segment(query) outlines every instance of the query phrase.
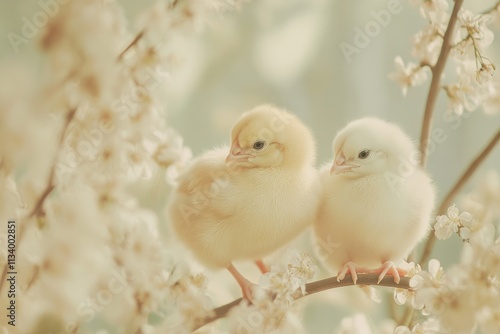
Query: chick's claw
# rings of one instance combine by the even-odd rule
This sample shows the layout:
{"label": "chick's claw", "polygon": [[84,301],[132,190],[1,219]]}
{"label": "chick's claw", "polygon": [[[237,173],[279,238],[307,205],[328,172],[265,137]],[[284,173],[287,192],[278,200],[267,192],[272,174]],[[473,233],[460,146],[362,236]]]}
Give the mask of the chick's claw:
{"label": "chick's claw", "polygon": [[382,266],[374,270],[373,270],[369,272],[376,274],[380,274],[379,275],[377,283],[378,285],[387,274],[392,275],[395,283],[399,284],[401,276],[405,276],[407,273],[407,271],[403,269],[399,268],[398,269],[392,261],[386,261]]}
{"label": "chick's claw", "polygon": [[361,273],[365,272],[365,269],[356,265],[354,262],[348,261],[350,262],[345,263],[344,265],[339,271],[337,275],[337,280],[338,282],[342,281],[347,273],[350,273],[353,281],[355,285],[356,285],[358,278],[357,273]]}
{"label": "chick's claw", "polygon": [[254,284],[248,281],[247,281],[248,283],[241,286],[242,292],[242,298],[249,301],[251,304],[253,301],[253,291],[254,289],[257,285]]}

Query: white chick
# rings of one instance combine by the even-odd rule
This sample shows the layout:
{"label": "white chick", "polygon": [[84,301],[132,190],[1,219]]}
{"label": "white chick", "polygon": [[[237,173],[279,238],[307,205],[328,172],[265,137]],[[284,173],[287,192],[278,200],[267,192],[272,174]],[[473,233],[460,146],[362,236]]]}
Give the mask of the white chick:
{"label": "white chick", "polygon": [[245,298],[250,299],[252,284],[237,271],[232,262],[236,260],[254,260],[264,274],[268,269],[259,259],[276,250],[301,233],[314,220],[319,200],[319,184],[317,172],[314,167],[315,157],[315,142],[310,131],[297,117],[269,105],[263,105],[243,114],[231,131],[231,147],[211,150],[195,159],[179,178],[179,183],[172,196],[167,209],[176,234],[192,251],[200,262],[211,268],[227,268],[237,281]]}
{"label": "white chick", "polygon": [[318,243],[322,247],[328,244],[332,248],[323,253],[328,264],[339,271],[337,277],[340,282],[349,272],[356,284],[357,273],[369,272],[379,274],[379,283],[388,273],[394,276],[394,281],[399,283],[401,274],[405,274],[404,270],[398,269],[394,263],[405,259],[413,249],[428,234],[431,213],[434,207],[435,197],[435,190],[431,180],[418,164],[418,150],[410,138],[396,125],[374,118],[364,118],[352,122],[339,132],[333,142],[334,159],[332,165],[324,166],[320,172],[320,181],[323,187],[318,214],[314,227]]}

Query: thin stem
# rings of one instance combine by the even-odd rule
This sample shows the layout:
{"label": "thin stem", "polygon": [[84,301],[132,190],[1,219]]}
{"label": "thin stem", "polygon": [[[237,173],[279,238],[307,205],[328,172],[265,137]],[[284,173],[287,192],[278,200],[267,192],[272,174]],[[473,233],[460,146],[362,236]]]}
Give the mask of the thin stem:
{"label": "thin stem", "polygon": [[[43,215],[43,205],[48,195],[52,192],[55,187],[55,183],[54,181],[57,162],[59,150],[63,143],[67,133],[68,128],[75,114],[77,109],[73,108],[67,113],[65,121],[58,142],[58,148],[54,157],[51,168],[48,178],[47,184],[41,195],[40,195],[33,208],[28,214],[25,218],[20,220],[28,222],[32,217]],[[21,224],[19,233],[17,237],[17,248],[19,248],[24,235],[27,228],[27,224]],[[8,263],[6,263],[3,268],[2,275],[0,281],[0,293],[2,290],[2,288],[5,281],[5,277],[8,270]]]}
{"label": "thin stem", "polygon": [[[351,275],[347,275],[341,282],[338,282],[336,276],[309,283],[306,286],[306,292],[305,296],[321,292],[326,290],[354,285]],[[383,278],[381,282],[377,285],[378,278],[378,274],[358,274],[358,279],[357,281],[358,285],[375,285],[387,287],[406,289],[410,289],[409,283],[410,277],[402,277],[399,284],[395,283],[392,276],[387,276]],[[217,320],[221,318],[226,317],[231,309],[239,304],[242,300],[242,297],[229,303],[214,309],[213,311],[214,315],[205,319],[196,328],[192,329],[195,330],[201,327]]]}
{"label": "thin stem", "polygon": [[[43,213],[42,208],[44,202],[47,197],[55,187],[55,182],[54,182],[56,166],[57,162],[58,155],[57,152],[54,158],[51,169],[49,175],[47,185],[43,192],[40,196],[38,200],[30,213],[28,214],[27,219],[37,216]],[[76,112],[76,108],[72,108],[66,116],[65,122],[59,138],[58,145],[59,149],[62,145],[66,136],[69,125],[74,117]]]}
{"label": "thin stem", "polygon": [[[486,158],[494,148],[500,139],[500,131],[499,129],[486,146],[474,160],[473,160],[453,187],[447,194],[437,210],[437,214],[444,214],[449,206],[452,204],[453,200],[458,194],[466,183],[471,177],[480,165]],[[420,259],[419,262],[421,265],[427,262],[430,256],[434,244],[436,239],[434,234],[432,234],[427,241],[425,245],[424,250]]]}
{"label": "thin stem", "polygon": [[425,168],[427,160],[427,144],[429,141],[432,124],[433,115],[438,94],[442,75],[448,58],[449,53],[452,47],[451,42],[453,35],[458,13],[463,2],[463,0],[455,0],[455,3],[450,18],[445,34],[443,38],[443,42],[437,62],[431,69],[432,73],[432,78],[426,103],[422,126],[420,141],[421,167]]}
{"label": "thin stem", "polygon": [[136,36],[129,44],[119,55],[117,58],[117,61],[120,61],[127,52],[130,49],[140,41],[144,35],[145,31],[146,30],[141,30]]}

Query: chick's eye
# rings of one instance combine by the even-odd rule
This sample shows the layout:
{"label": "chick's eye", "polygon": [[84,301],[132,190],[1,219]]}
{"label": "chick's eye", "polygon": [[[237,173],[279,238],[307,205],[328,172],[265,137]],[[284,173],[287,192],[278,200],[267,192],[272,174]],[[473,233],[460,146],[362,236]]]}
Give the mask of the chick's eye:
{"label": "chick's eye", "polygon": [[263,149],[265,145],[265,141],[258,141],[253,144],[253,149],[258,150],[259,150]]}
{"label": "chick's eye", "polygon": [[370,151],[368,150],[364,150],[362,151],[358,154],[358,158],[361,159],[365,159],[369,157],[370,153]]}

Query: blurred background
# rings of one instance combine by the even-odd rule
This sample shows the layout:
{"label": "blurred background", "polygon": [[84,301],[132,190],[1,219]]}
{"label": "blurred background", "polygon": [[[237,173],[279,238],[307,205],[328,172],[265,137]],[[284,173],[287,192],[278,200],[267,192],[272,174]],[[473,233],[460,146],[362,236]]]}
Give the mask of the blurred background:
{"label": "blurred background", "polygon": [[[242,112],[262,103],[270,103],[283,107],[296,114],[312,129],[317,139],[318,155],[318,166],[332,158],[331,144],[336,132],[352,120],[365,116],[376,116],[400,125],[418,142],[429,81],[421,86],[409,89],[405,98],[398,84],[388,79],[388,73],[394,71],[394,58],[400,54],[405,62],[411,61],[412,36],[425,26],[426,22],[408,1],[372,0],[368,1],[316,0],[253,0],[243,5],[240,10],[229,12],[211,22],[206,29],[195,37],[179,43],[178,59],[164,88],[164,106],[167,120],[182,136],[195,155],[215,146],[229,143],[229,132],[234,122]],[[500,110],[495,114],[487,114],[481,109],[451,121],[445,117],[447,101],[442,91],[437,102],[434,127],[444,130],[446,141],[436,144],[429,157],[428,168],[442,198],[474,157],[500,126]],[[45,2],[0,0],[0,30],[2,34],[0,53],[2,60],[18,60],[37,67],[41,60],[36,51],[36,40],[31,40],[19,46],[19,52],[15,53],[7,37],[9,31],[20,35],[24,22],[22,17],[31,18]],[[312,299],[305,306],[305,325],[311,333],[328,333],[339,324],[339,320],[357,307],[337,307],[331,300],[363,300],[362,296],[351,296],[352,291],[340,292],[334,291]],[[359,31],[376,21],[373,13],[388,9],[389,3],[396,4],[399,13],[390,15],[390,21],[361,47],[357,46],[355,39]],[[455,238],[437,244],[433,256],[439,258],[445,267],[456,261],[459,255],[460,242]],[[138,14],[153,1],[118,1],[123,5],[131,33],[137,31],[136,20]],[[500,170],[500,151],[498,147],[466,186],[466,191],[474,186],[489,169]],[[496,1],[477,1],[467,0],[463,7],[477,13],[491,7]],[[486,54],[498,66],[500,62],[500,43],[498,35]],[[386,307],[371,307],[363,301],[375,316],[386,313]],[[357,49],[348,58],[340,46],[348,44]],[[445,79],[453,78],[454,68],[451,59]],[[500,30],[499,22],[491,27],[497,35]],[[301,243],[307,247],[309,242],[306,237]]]}

